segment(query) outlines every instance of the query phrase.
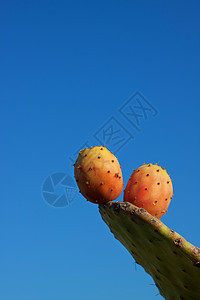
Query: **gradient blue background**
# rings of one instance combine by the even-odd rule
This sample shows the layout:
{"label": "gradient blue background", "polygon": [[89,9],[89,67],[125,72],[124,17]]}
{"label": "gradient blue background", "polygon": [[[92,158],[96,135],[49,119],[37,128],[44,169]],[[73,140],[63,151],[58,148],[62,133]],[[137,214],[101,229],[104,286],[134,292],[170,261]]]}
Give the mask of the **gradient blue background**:
{"label": "gradient blue background", "polygon": [[[64,208],[56,209],[47,204],[42,197],[41,192],[42,184],[47,176],[56,172],[64,172],[73,177],[73,169],[69,157],[87,140],[93,140],[93,135],[107,119],[114,115],[135,137],[117,155],[123,171],[125,185],[133,169],[138,167],[144,162],[158,163],[168,171],[173,179],[174,189],[174,197],[168,212],[162,219],[165,224],[181,234],[195,245],[200,246],[199,231],[199,188],[199,171],[200,161],[199,157],[200,63],[200,1],[45,1],[2,1],[0,12],[0,36],[1,44],[0,67],[1,185],[1,206],[0,213],[1,235],[1,246],[0,299],[5,300],[18,300],[111,299],[161,299],[151,277],[139,266],[135,267],[134,261],[124,247],[115,239],[101,219],[97,206],[86,202],[80,193],[71,204]],[[119,114],[118,109],[135,91],[140,91],[159,112],[155,118],[150,113],[147,121],[142,120],[140,134]]]}

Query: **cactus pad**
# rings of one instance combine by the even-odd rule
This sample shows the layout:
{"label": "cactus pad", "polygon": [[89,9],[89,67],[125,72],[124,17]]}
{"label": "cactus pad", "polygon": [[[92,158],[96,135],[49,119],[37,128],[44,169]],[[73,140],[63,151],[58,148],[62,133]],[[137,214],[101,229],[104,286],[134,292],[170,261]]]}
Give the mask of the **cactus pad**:
{"label": "cactus pad", "polygon": [[176,232],[170,229],[158,219],[149,214],[146,210],[139,208],[128,202],[110,202],[99,205],[99,210],[101,214],[102,218],[109,227],[114,236],[123,244],[133,257],[137,263],[143,267],[147,273],[151,275],[162,296],[168,300],[200,300],[200,249],[194,246],[188,242]]}

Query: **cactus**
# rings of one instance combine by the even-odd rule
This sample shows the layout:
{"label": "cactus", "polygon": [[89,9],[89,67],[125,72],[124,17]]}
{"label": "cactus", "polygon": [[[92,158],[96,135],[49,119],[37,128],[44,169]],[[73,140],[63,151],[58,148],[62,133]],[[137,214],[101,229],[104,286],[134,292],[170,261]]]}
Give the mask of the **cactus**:
{"label": "cactus", "polygon": [[131,176],[128,182],[124,192],[124,201],[129,202],[133,204],[138,207],[143,208],[148,211],[151,215],[155,216],[160,219],[167,211],[169,205],[173,195],[173,191],[172,182],[168,174],[167,173],[165,168],[162,169],[160,166],[151,164],[144,164],[144,165],[135,170]]}
{"label": "cactus", "polygon": [[152,277],[162,296],[167,300],[200,300],[200,249],[192,245],[177,233],[165,226],[158,218],[154,217],[143,208],[139,208],[128,202],[111,202],[99,204],[99,210],[101,214],[102,218],[109,227],[114,236],[126,247],[137,263],[141,265]]}
{"label": "cactus", "polygon": [[121,168],[117,159],[112,152],[111,152],[105,147],[100,146],[96,146],[89,149],[87,148],[79,152],[79,155],[74,165],[74,175],[78,186],[83,196],[89,201],[93,203],[98,203],[98,204],[116,199],[121,193],[123,189],[123,180],[122,175]]}

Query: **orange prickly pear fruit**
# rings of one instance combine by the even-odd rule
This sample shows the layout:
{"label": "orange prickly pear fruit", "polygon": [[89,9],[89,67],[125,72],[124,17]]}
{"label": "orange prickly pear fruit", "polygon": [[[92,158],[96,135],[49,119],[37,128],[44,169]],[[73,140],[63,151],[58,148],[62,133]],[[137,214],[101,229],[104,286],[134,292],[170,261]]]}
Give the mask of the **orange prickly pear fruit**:
{"label": "orange prickly pear fruit", "polygon": [[128,182],[124,192],[124,202],[129,202],[133,204],[138,207],[143,208],[147,211],[152,215],[158,218],[160,218],[166,213],[171,200],[173,195],[173,190],[172,181],[164,168],[162,168],[156,164],[157,165],[149,164],[144,164],[133,172]]}
{"label": "orange prickly pear fruit", "polygon": [[96,147],[87,148],[80,151],[77,159],[74,165],[74,174],[77,184],[82,195],[89,201],[93,203],[102,204],[102,203],[114,200],[120,195],[123,189],[123,180],[122,175],[121,168],[117,159],[112,152],[109,151],[106,147],[100,146],[94,146]]}

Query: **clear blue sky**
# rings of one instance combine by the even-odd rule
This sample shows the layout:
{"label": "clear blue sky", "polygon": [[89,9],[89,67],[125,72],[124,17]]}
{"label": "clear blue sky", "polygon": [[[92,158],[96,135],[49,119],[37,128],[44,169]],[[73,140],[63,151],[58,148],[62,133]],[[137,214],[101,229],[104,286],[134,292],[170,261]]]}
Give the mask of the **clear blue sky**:
{"label": "clear blue sky", "polygon": [[[81,145],[87,141],[93,146],[99,144],[97,139],[106,138],[106,144],[111,151],[116,152],[121,165],[125,184],[133,170],[145,162],[158,163],[168,171],[173,179],[174,189],[174,197],[167,213],[162,219],[164,223],[178,232],[195,245],[200,246],[199,229],[199,174],[200,160],[199,155],[200,65],[200,1],[22,1],[1,1],[0,18],[0,80],[1,172],[1,211],[0,215],[1,233],[1,250],[0,299],[5,300],[59,300],[70,299],[74,300],[131,299],[163,299],[159,296],[155,297],[158,292],[150,276],[145,273],[141,267],[135,268],[134,261],[124,247],[115,239],[101,219],[96,205],[87,203],[79,193],[69,205],[57,209],[45,201],[41,192],[45,180],[49,175],[62,172],[73,178],[73,168],[70,159]],[[124,113],[130,103],[125,103],[135,92],[139,92],[148,102],[143,102],[149,110],[145,110],[146,116],[139,108],[135,108],[138,114],[139,130],[130,122],[131,115],[125,118],[120,109],[124,104]],[[118,130],[118,137],[127,142],[118,152],[112,139],[107,136],[101,137],[102,127],[109,126]],[[139,101],[135,98],[129,101]]]}

